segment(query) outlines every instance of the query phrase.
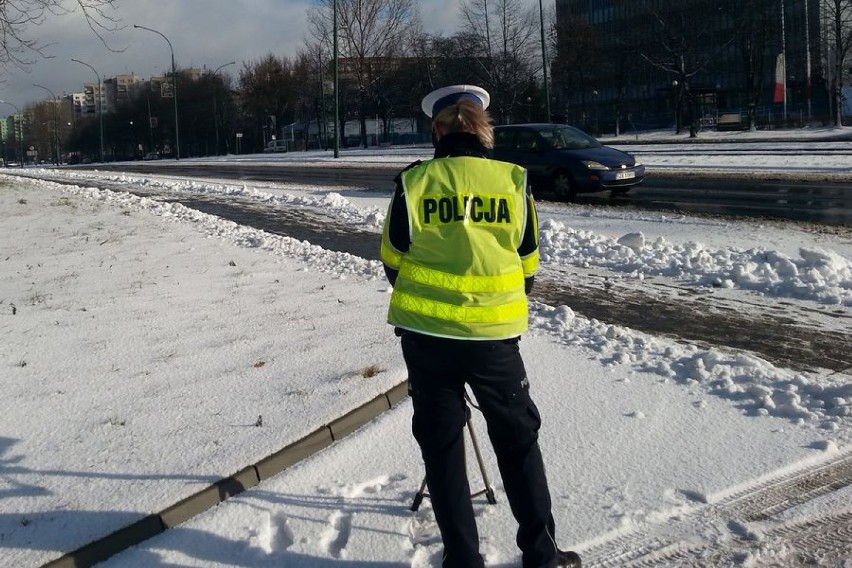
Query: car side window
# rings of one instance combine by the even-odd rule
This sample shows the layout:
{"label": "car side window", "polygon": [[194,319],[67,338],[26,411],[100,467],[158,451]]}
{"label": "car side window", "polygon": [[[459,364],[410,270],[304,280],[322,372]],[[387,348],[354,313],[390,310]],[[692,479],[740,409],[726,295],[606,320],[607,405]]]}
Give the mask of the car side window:
{"label": "car side window", "polygon": [[516,147],[518,151],[530,152],[536,150],[538,147],[538,139],[535,133],[527,131],[520,131],[517,136]]}
{"label": "car side window", "polygon": [[504,129],[500,129],[495,132],[495,149],[500,150],[512,150],[512,141],[514,134],[513,130]]}

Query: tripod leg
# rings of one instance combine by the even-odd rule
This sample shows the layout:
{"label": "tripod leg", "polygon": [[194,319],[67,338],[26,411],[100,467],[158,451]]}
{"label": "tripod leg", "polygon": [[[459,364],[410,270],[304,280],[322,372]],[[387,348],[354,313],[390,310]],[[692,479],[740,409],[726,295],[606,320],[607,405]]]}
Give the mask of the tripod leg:
{"label": "tripod leg", "polygon": [[414,499],[410,508],[411,511],[417,511],[419,508],[424,498],[426,489],[427,482],[425,476],[419,490],[415,495]]}
{"label": "tripod leg", "polygon": [[488,478],[484,462],[476,436],[472,426],[470,410],[468,408],[466,425],[468,429],[477,461],[485,486],[484,492],[489,504],[496,504],[496,498],[492,487]]}
{"label": "tripod leg", "polygon": [[[473,429],[471,412],[469,407],[465,406],[466,418],[465,427],[466,425],[471,440],[478,465],[485,487],[482,491],[472,494],[471,498],[484,494],[489,504],[497,504],[494,490],[491,486],[487,473],[477,438]],[[427,484],[427,480],[425,476],[419,490],[415,495],[410,510],[417,511],[422,503],[423,499],[429,496],[426,492]],[[465,398],[470,401],[466,393]]]}

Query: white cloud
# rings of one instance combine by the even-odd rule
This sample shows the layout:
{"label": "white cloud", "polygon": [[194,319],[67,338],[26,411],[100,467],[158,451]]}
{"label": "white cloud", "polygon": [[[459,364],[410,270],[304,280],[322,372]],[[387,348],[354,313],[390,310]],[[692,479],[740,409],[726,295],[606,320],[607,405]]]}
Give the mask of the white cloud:
{"label": "white cloud", "polygon": [[132,73],[145,77],[159,74],[170,67],[170,51],[165,41],[153,33],[133,28],[134,23],[158,30],[172,42],[177,66],[215,67],[234,60],[239,65],[229,70],[236,75],[241,64],[269,53],[293,55],[303,43],[307,10],[313,2],[309,0],[246,0],[213,2],[201,0],[163,1],[116,0],[116,10],[110,12],[121,19],[122,29],[104,35],[108,48],[89,29],[84,17],[78,12],[61,16],[51,16],[40,26],[31,28],[29,34],[48,46],[44,52],[52,58],[38,60],[35,64],[23,70],[10,67],[4,74],[5,82],[0,88],[0,97],[21,106],[48,96],[45,91],[33,87],[33,83],[42,84],[57,93],[80,91],[83,83],[95,80],[92,71],[70,61],[73,56],[94,66],[103,77]]}
{"label": "white cloud", "polygon": [[[122,29],[104,35],[106,45],[91,31],[79,9],[70,15],[48,16],[43,24],[30,28],[28,37],[37,38],[46,46],[47,59],[38,58],[35,64],[24,69],[10,68],[0,74],[5,81],[0,85],[0,98],[20,106],[48,97],[48,93],[32,84],[43,85],[58,95],[81,91],[83,83],[95,80],[92,71],[71,61],[72,57],[90,63],[104,77],[132,73],[146,78],[161,74],[170,67],[170,54],[167,43],[152,33],[133,28],[134,24],[156,29],[170,39],[174,50],[177,65],[181,67],[217,67],[232,60],[238,63],[227,70],[236,76],[242,64],[270,53],[293,56],[303,43],[307,27],[307,11],[316,0],[182,0],[178,2],[163,0],[115,0],[115,9],[107,13],[121,19]],[[424,28],[429,33],[451,36],[458,28],[459,7],[464,0],[420,0],[419,7]],[[11,107],[0,107],[0,117],[12,113]]]}

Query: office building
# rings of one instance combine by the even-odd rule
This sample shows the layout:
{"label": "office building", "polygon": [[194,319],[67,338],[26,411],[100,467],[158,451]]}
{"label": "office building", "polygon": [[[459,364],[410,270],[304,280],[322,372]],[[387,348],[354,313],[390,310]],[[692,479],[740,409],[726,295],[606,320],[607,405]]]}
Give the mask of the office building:
{"label": "office building", "polygon": [[751,109],[760,126],[831,121],[830,98],[832,63],[831,47],[827,32],[830,25],[820,0],[556,0],[558,52],[552,64],[554,114],[598,132],[614,130],[617,116],[620,131],[694,123],[703,126],[713,126],[721,115],[747,117]]}

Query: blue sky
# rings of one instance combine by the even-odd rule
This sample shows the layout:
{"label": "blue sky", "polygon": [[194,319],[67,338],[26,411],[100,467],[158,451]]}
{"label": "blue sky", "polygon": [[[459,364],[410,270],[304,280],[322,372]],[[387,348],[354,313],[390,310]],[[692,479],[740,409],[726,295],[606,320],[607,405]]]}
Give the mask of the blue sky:
{"label": "blue sky", "polygon": [[[174,48],[177,65],[216,68],[231,61],[237,62],[225,70],[236,76],[244,61],[254,60],[269,53],[293,55],[302,44],[306,27],[306,10],[313,4],[312,0],[116,0],[113,15],[121,19],[123,29],[105,36],[110,47],[121,52],[110,51],[89,29],[80,13],[50,17],[40,26],[31,28],[29,35],[50,44],[44,51],[53,58],[40,60],[23,71],[10,66],[2,75],[0,98],[21,107],[50,96],[46,90],[32,85],[39,84],[59,95],[81,91],[83,83],[96,80],[91,69],[70,60],[75,57],[95,67],[102,77],[133,73],[145,78],[161,74],[170,67],[170,53],[167,43],[156,34],[133,28],[134,24],[156,29],[168,37]],[[426,30],[433,33],[451,34],[455,31],[460,0],[420,0],[421,17]],[[0,117],[15,111],[4,104],[0,109]]]}

